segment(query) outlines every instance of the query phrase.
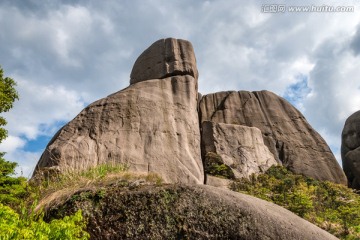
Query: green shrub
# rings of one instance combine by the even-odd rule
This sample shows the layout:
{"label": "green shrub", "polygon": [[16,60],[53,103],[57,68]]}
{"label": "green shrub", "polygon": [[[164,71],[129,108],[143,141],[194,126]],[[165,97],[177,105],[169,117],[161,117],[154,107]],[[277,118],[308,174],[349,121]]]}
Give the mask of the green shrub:
{"label": "green shrub", "polygon": [[360,239],[360,196],[350,189],[345,186],[325,181],[325,182],[315,180],[311,178],[294,174],[282,166],[271,166],[266,173],[257,176],[253,175],[248,179],[240,179],[233,183],[231,187],[232,190],[249,194],[277,204],[284,207],[338,237],[344,239]]}
{"label": "green shrub", "polygon": [[204,164],[204,170],[207,174],[223,178],[231,179],[235,179],[234,173],[233,173],[231,168],[227,165],[224,162],[220,155],[217,154],[212,152],[208,152],[205,157]]}
{"label": "green shrub", "polygon": [[2,204],[0,204],[0,239],[4,240],[13,239],[55,239],[63,240],[68,239],[89,239],[89,234],[84,231],[86,224],[83,220],[81,211],[76,212],[73,216],[67,216],[62,219],[53,220],[48,223],[44,221],[41,215],[37,216],[33,214],[21,216],[9,207]]}
{"label": "green shrub", "polygon": [[5,161],[3,158],[4,153],[0,153],[0,203],[10,206],[14,208],[19,206],[24,199],[28,196],[27,183],[26,178],[22,177],[13,177],[17,163]]}

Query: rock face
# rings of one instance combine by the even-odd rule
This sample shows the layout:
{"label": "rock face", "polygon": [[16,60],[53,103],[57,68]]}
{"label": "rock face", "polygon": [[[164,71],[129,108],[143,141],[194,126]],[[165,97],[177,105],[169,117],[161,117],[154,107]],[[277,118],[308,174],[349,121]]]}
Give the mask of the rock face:
{"label": "rock face", "polygon": [[207,121],[211,121],[215,123],[221,123],[242,125],[251,127],[255,127],[261,130],[265,145],[267,146],[277,161],[296,173],[303,174],[321,180],[328,180],[337,183],[346,184],[346,178],[343,172],[325,141],[321,137],[307,122],[302,114],[284,99],[268,91],[251,92],[243,91],[229,91],[205,95],[202,98],[199,105],[200,123]]}
{"label": "rock face", "polygon": [[137,59],[131,74],[131,85],[127,88],[95,102],[90,105],[57,133],[48,145],[37,165],[34,174],[35,175],[45,169],[55,167],[62,172],[69,170],[81,170],[104,163],[123,163],[128,165],[131,171],[147,173],[152,172],[159,174],[167,183],[203,183],[204,179],[203,168],[200,153],[200,136],[197,107],[198,103],[197,78],[197,72],[194,53],[191,44],[185,40],[168,39],[158,41],[151,46]]}
{"label": "rock face", "polygon": [[341,154],[342,158],[343,168],[348,180],[349,187],[360,190],[360,111],[357,111],[348,118],[345,123],[342,133],[342,137]]}
{"label": "rock face", "polygon": [[208,121],[204,121],[202,124],[202,155],[206,157],[206,154],[211,152],[220,156],[224,164],[230,167],[234,174],[235,179],[244,177],[247,178],[254,173],[256,174],[264,172],[270,167],[277,164],[277,162],[272,154],[264,143],[261,132],[258,128],[232,124],[216,123]]}
{"label": "rock face", "polygon": [[122,189],[118,187],[112,187],[100,190],[103,192],[101,199],[96,192],[89,191],[82,193],[78,191],[77,196],[68,197],[66,202],[60,205],[53,206],[47,212],[47,217],[61,217],[65,214],[73,213],[80,208],[88,221],[87,229],[93,239],[243,239],[262,240],[266,239],[301,240],[329,240],[337,238],[285,209],[272,203],[243,194],[205,185],[184,186],[180,185],[169,185],[167,186],[145,186],[131,191]]}

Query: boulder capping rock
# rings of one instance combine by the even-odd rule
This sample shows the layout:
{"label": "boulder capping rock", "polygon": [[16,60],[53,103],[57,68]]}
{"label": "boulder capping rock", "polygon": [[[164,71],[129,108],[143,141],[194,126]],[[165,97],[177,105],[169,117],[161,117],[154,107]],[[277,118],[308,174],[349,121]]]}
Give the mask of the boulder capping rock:
{"label": "boulder capping rock", "polygon": [[130,84],[135,84],[135,83],[151,79],[161,79],[173,76],[189,75],[198,80],[198,71],[196,65],[196,59],[192,45],[189,41],[171,38],[158,40],[154,43],[139,56],[135,62],[130,77]]}

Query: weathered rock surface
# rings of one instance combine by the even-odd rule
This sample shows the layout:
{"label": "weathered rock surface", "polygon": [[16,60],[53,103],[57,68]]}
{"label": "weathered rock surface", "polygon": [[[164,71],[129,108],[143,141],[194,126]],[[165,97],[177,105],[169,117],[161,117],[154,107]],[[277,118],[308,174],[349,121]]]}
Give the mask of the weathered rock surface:
{"label": "weathered rock surface", "polygon": [[[91,104],[57,133],[48,145],[36,167],[34,175],[42,170],[56,166],[60,172],[71,170],[81,170],[104,163],[123,163],[128,165],[131,171],[147,173],[151,172],[158,173],[167,183],[203,183],[204,179],[203,168],[200,153],[200,137],[197,108],[198,104],[197,79],[190,72],[197,73],[194,54],[190,43],[183,40],[167,39],[156,42],[139,57],[134,66],[132,73],[132,84],[127,88]],[[143,67],[152,66],[154,60],[157,64],[151,71]],[[154,74],[161,69],[166,69],[166,73],[158,75]],[[163,54],[160,58],[155,57],[158,50]],[[193,61],[188,65],[187,59]],[[179,66],[183,66],[182,71]],[[187,67],[192,70],[187,71]]]}
{"label": "weathered rock surface", "polygon": [[47,217],[61,217],[65,214],[73,213],[80,208],[88,221],[87,229],[93,239],[245,239],[262,240],[266,239],[301,240],[329,240],[337,238],[283,208],[271,203],[243,194],[205,185],[184,186],[180,185],[169,185],[167,186],[146,186],[131,190],[125,190],[118,187],[110,187],[101,190],[101,199],[96,192],[79,192],[76,196],[70,197],[64,204],[53,206],[47,213]]}
{"label": "weathered rock surface", "polygon": [[200,111],[200,122],[209,121],[217,123],[222,123],[243,125],[257,128],[261,130],[263,137],[265,143],[274,156],[276,160],[286,166],[295,173],[303,174],[321,180],[328,180],[337,183],[347,184],[346,178],[342,170],[328,146],[321,136],[309,125],[303,115],[287,101],[271,92],[265,91],[254,92],[240,91],[229,91],[205,95],[202,98],[199,105]]}
{"label": "weathered rock surface", "polygon": [[348,180],[349,187],[360,190],[360,111],[357,111],[348,118],[345,123],[342,133],[341,155],[342,157],[343,168]]}
{"label": "weathered rock surface", "polygon": [[198,78],[198,73],[194,51],[190,42],[183,40],[179,40],[171,38],[159,40],[154,43],[146,50],[142,53],[136,61],[132,70],[130,77],[131,78],[130,83],[131,84],[152,79],[160,79],[172,76],[190,75],[196,79]]}
{"label": "weathered rock surface", "polygon": [[[202,124],[201,140],[202,138],[202,155],[206,156],[207,153],[212,152],[220,156],[224,163],[226,165],[230,167],[234,174],[235,178],[240,178],[244,177],[247,178],[252,174],[264,173],[270,166],[278,164],[273,155],[264,143],[261,132],[258,128],[232,124],[216,123],[209,121],[204,121]],[[206,161],[208,158],[202,158]]]}

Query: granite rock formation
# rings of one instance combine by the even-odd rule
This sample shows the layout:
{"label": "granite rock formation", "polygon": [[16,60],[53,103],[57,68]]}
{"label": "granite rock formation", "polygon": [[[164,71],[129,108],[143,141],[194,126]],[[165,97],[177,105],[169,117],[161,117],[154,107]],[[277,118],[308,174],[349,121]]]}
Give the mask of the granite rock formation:
{"label": "granite rock formation", "polygon": [[355,189],[360,190],[360,111],[358,111],[349,116],[345,123],[342,133],[341,155],[342,157],[343,168],[348,180],[348,186]]}
{"label": "granite rock formation", "polygon": [[[244,177],[247,178],[252,174],[256,174],[265,172],[270,167],[277,164],[277,162],[272,154],[264,143],[261,132],[258,128],[232,124],[216,123],[208,121],[204,121],[202,124],[201,140],[202,138],[202,155],[205,156],[209,153],[215,153],[220,157],[225,165],[230,167],[233,173],[235,178],[240,178]],[[211,159],[205,157],[206,160]]]}
{"label": "granite rock formation", "polygon": [[337,183],[346,184],[346,178],[330,149],[323,139],[308,123],[302,114],[287,101],[271,92],[265,91],[252,92],[242,91],[229,91],[227,92],[220,92],[203,96],[199,105],[200,123],[207,121],[211,121],[215,123],[221,123],[242,125],[251,127],[255,127],[261,130],[264,142],[277,161],[296,173],[302,174],[320,180],[328,180]]}
{"label": "granite rock formation", "polygon": [[72,214],[80,208],[88,222],[87,229],[93,239],[243,239],[262,240],[266,239],[287,240],[331,240],[337,238],[287,210],[275,204],[247,195],[215,187],[204,185],[167,185],[165,186],[145,186],[132,190],[125,190],[115,186],[102,189],[106,194],[99,199],[96,192],[88,191],[83,192],[79,191],[75,196],[69,198],[60,205],[49,204],[51,208],[47,212],[47,217],[62,217],[66,214]]}
{"label": "granite rock formation", "polygon": [[312,129],[301,113],[283,99],[272,93],[265,91],[259,92],[233,91],[204,95],[198,94],[198,73],[194,51],[191,42],[169,38],[160,40],[154,43],[139,56],[134,65],[130,77],[130,86],[105,98],[92,103],[57,133],[47,146],[36,167],[34,174],[82,170],[104,163],[127,164],[131,171],[143,173],[156,173],[162,177],[166,183],[204,183],[203,160],[207,165],[206,156],[209,151],[220,158],[231,178],[247,176],[264,171],[273,164],[283,164],[295,173],[299,173],[321,180],[326,180],[346,184],[346,178],[326,143],[317,132]]}
{"label": "granite rock formation", "polygon": [[156,185],[124,184],[123,180],[115,181],[98,189],[89,187],[78,189],[74,195],[61,196],[61,191],[54,193],[52,197],[41,202],[48,203],[47,214],[48,218],[59,217],[81,209],[88,223],[87,227],[92,239],[297,239],[336,239],[335,237],[279,206],[256,198],[225,189],[231,180],[208,176],[208,183],[219,186],[215,187],[204,185],[204,168],[207,164],[206,157],[211,153],[216,161],[220,159],[225,173],[232,177],[246,177],[253,173],[262,172],[272,165],[279,163],[286,165],[293,171],[322,180],[345,183],[346,179],[325,141],[312,129],[300,112],[283,99],[269,92],[226,92],[211,94],[202,97],[198,92],[198,74],[193,48],[188,41],[173,39],[164,39],[156,42],[143,52],[136,61],[131,74],[129,87],[91,104],[57,133],[49,143],[36,166],[34,177],[47,172],[80,171],[104,163],[129,165],[129,170],[137,173],[157,173],[167,183],[175,184]]}
{"label": "granite rock formation", "polygon": [[127,88],[91,104],[57,133],[47,146],[36,167],[34,175],[46,169],[56,167],[60,172],[86,169],[103,163],[126,164],[130,167],[130,171],[146,173],[156,173],[169,183],[203,183],[204,179],[202,163],[200,153],[200,136],[197,107],[198,106],[197,71],[194,53],[190,42],[182,40],[166,39],[157,41],[141,54],[135,63],[131,75],[131,85]]}

